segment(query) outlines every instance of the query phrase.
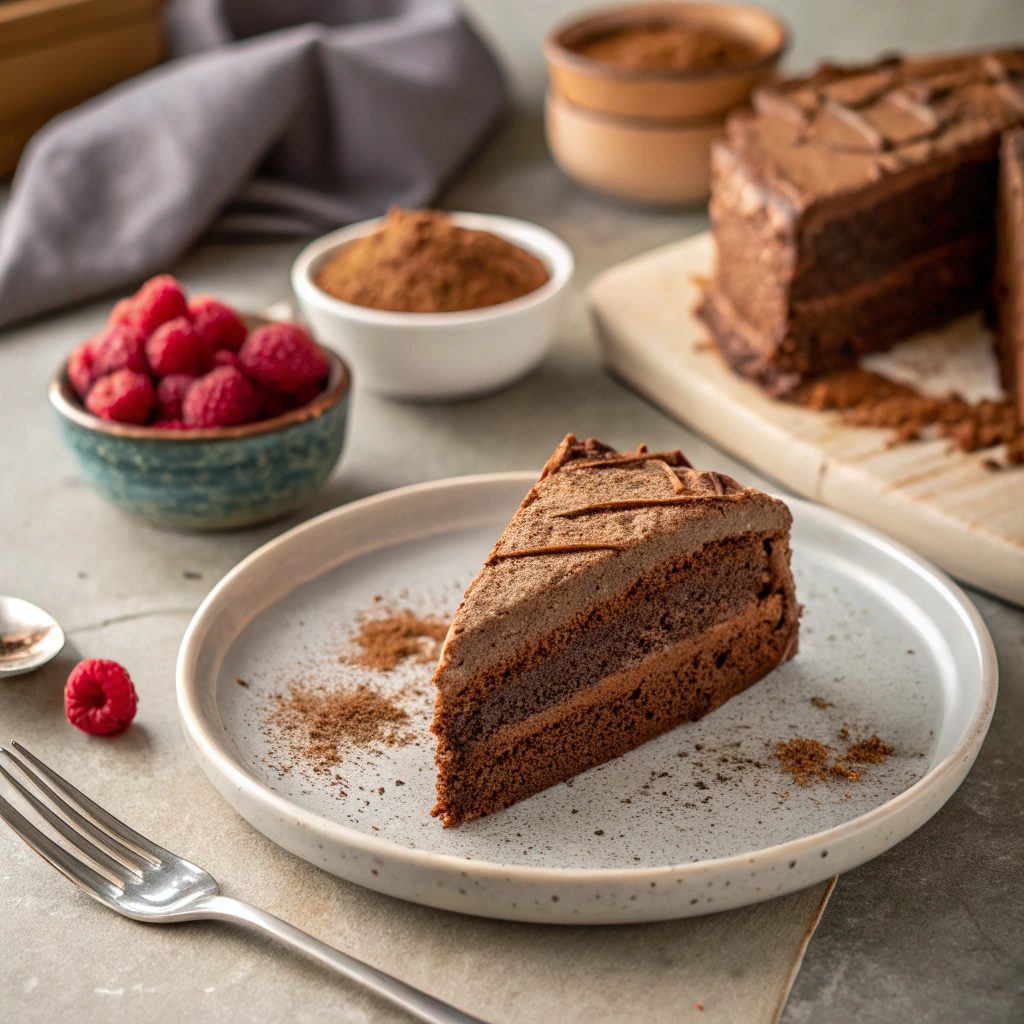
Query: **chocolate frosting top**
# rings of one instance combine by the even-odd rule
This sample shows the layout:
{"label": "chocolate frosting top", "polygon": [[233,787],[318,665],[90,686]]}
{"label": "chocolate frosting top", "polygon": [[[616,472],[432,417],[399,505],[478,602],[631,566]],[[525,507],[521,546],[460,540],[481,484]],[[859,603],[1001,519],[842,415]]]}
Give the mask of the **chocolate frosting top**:
{"label": "chocolate frosting top", "polygon": [[737,161],[747,168],[750,176],[801,209],[820,199],[860,188],[889,176],[922,165],[943,154],[953,154],[994,140],[999,131],[1024,121],[1024,49],[907,59],[891,57],[863,66],[822,65],[809,77],[787,81],[755,92],[752,110],[735,113],[728,121],[726,138],[715,145],[715,160],[719,168]]}
{"label": "chocolate frosting top", "polygon": [[579,441],[570,433],[556,451],[495,546],[456,613],[435,678],[437,685],[458,690],[473,674],[531,636],[541,635],[590,608],[598,592],[604,600],[630,587],[637,578],[667,560],[700,550],[707,544],[748,533],[770,534],[789,527],[790,515],[783,503],[720,473],[695,471],[680,451],[650,452],[644,446],[623,454],[593,438]]}

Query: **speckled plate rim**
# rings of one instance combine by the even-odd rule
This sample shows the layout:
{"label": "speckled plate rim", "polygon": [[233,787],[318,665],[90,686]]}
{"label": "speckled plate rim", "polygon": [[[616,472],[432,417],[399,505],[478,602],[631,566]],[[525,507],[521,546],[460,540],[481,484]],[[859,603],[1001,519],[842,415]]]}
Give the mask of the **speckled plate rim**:
{"label": "speckled plate rim", "polygon": [[[770,847],[711,860],[628,869],[546,868],[481,861],[407,847],[351,829],[298,806],[261,784],[237,758],[220,720],[203,702],[213,705],[220,656],[211,672],[196,671],[214,626],[223,622],[236,639],[251,619],[281,598],[254,603],[254,580],[272,568],[276,578],[301,564],[295,553],[310,545],[322,554],[319,569],[293,580],[289,590],[302,585],[348,560],[387,546],[448,531],[464,524],[449,517],[431,522],[428,512],[456,505],[486,507],[498,493],[521,496],[536,479],[535,473],[501,473],[441,480],[393,490],[336,508],[284,533],[250,555],[223,578],[198,609],[183,638],[176,669],[177,698],[186,741],[214,786],[234,809],[273,842],[339,876],[380,892],[435,907],[499,919],[570,924],[630,923],[693,916],[742,906],[801,889],[870,860],[919,828],[947,801],[971,768],[987,732],[997,695],[997,663],[989,632],[971,601],[944,573],[897,542],[831,509],[786,496],[797,523],[834,531],[836,537],[890,561],[895,572],[947,607],[968,651],[978,693],[950,752],[915,784],[869,812],[830,829]],[[396,507],[419,527],[402,535],[324,558],[317,539],[353,528],[372,532]],[[235,604],[236,593],[250,604],[244,611]],[[234,639],[222,643],[222,655]]]}

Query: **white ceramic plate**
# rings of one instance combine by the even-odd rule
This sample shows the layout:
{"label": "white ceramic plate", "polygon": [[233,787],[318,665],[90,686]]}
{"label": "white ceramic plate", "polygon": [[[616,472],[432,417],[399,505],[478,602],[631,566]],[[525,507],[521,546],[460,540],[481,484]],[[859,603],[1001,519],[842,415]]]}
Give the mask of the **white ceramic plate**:
{"label": "white ceramic plate", "polygon": [[[186,737],[208,777],[232,807],[277,844],[335,874],[376,890],[428,905],[496,918],[563,923],[607,923],[658,920],[728,909],[805,887],[874,857],[914,831],[941,807],[967,774],[985,735],[996,699],[997,671],[991,640],[974,607],[948,578],[905,548],[828,509],[793,499],[793,566],[803,610],[799,656],[700,722],[683,725],[647,745],[493,816],[446,831],[429,813],[434,801],[429,666],[408,662],[389,674],[340,663],[359,612],[388,604],[448,615],[535,477],[513,472],[440,481],[385,493],[333,510],[284,534],[249,556],[221,581],[198,610],[183,640],[177,668],[178,698]],[[420,696],[407,697],[417,743],[346,753],[336,779],[308,772],[266,720],[272,696],[297,680],[329,685],[364,681],[384,689],[419,688]],[[868,765],[860,782],[833,779],[800,788],[773,755],[778,741],[808,736],[842,749],[844,724],[853,740],[877,734],[897,751],[884,765]]]}

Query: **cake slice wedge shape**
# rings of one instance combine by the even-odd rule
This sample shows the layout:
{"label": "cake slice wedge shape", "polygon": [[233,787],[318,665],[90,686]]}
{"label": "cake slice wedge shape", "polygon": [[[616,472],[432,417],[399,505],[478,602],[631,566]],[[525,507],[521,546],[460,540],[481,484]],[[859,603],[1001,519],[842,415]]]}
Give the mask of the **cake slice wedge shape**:
{"label": "cake slice wedge shape", "polygon": [[450,827],[495,812],[635,748],[682,723],[701,718],[796,654],[800,611],[790,569],[789,534],[792,518],[784,503],[719,473],[695,471],[680,452],[618,451],[594,439],[578,441],[571,433],[556,450],[468,589],[451,624],[434,677],[438,803],[432,813]]}

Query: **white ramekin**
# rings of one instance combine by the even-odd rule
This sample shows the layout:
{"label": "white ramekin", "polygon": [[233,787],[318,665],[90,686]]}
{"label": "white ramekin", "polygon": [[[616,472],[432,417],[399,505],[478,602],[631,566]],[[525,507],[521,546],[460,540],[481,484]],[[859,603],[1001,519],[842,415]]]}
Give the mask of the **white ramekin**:
{"label": "white ramekin", "polygon": [[539,363],[553,344],[561,315],[565,292],[574,270],[573,252],[559,237],[535,224],[502,216],[456,212],[450,215],[458,226],[492,233],[532,253],[544,263],[550,278],[543,286],[515,300],[479,309],[442,313],[414,313],[380,310],[348,303],[326,293],[314,282],[320,270],[338,248],[378,229],[383,217],[361,222],[323,236],[303,249],[292,266],[292,285],[302,313],[321,342],[338,350],[353,369],[355,385],[389,397],[417,401],[450,401],[486,394],[516,381]]}

